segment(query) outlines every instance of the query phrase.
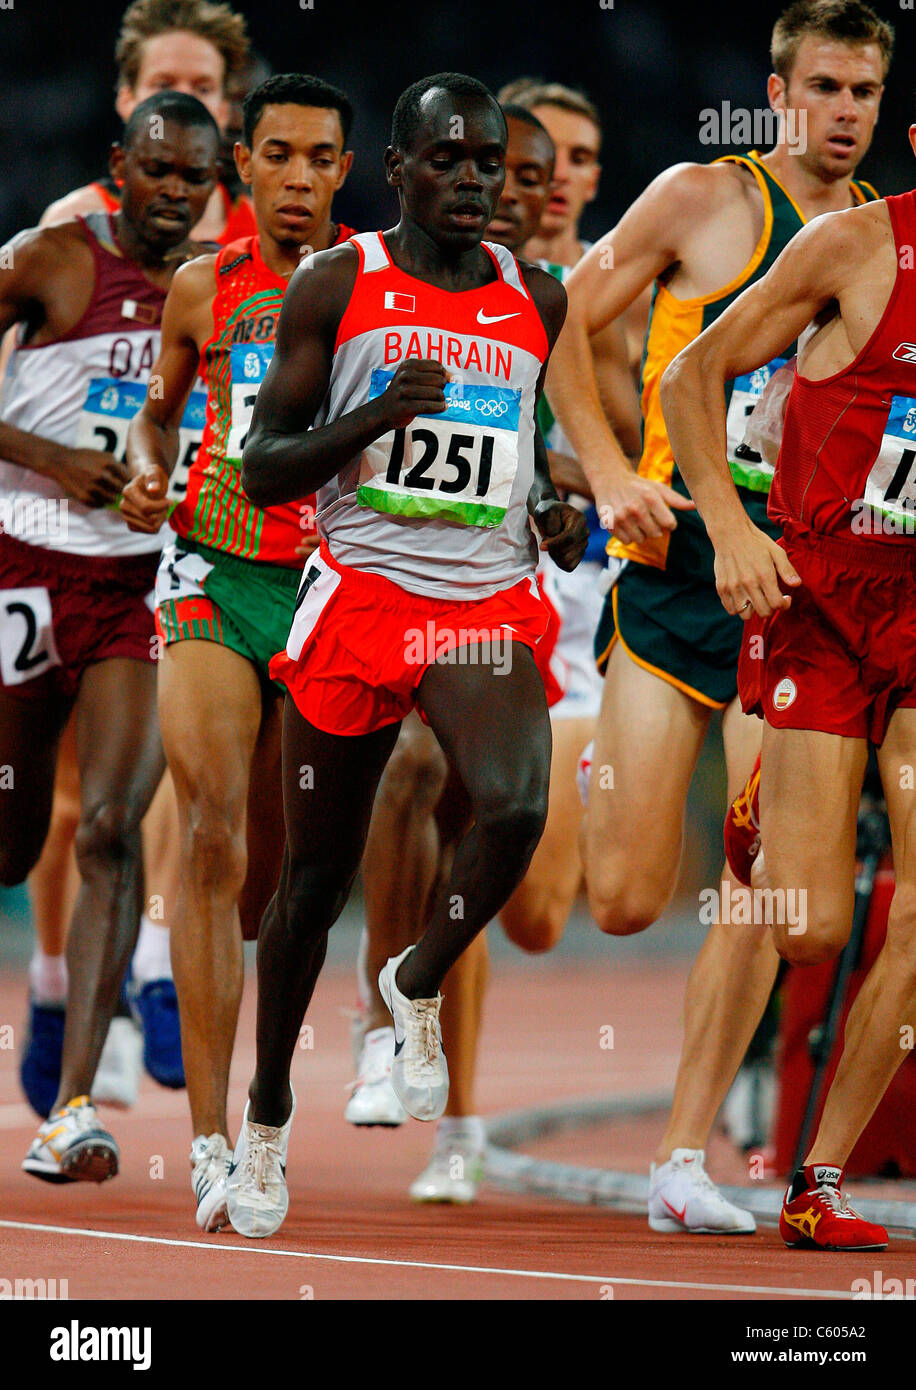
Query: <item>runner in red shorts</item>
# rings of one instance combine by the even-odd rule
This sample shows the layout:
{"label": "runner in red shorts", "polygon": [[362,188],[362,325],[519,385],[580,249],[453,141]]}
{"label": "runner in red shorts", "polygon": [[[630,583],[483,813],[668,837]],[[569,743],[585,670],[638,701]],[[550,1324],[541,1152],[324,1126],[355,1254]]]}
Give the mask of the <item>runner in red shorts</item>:
{"label": "runner in red shorts", "polygon": [[323,551],[306,566],[287,647],[270,669],[287,684],[283,749],[287,844],[280,884],[259,933],[257,1066],[228,1184],[228,1217],[243,1235],[268,1236],[282,1224],[288,1205],[284,1165],[295,1102],[289,1083],[289,1066],[326,948],[327,933],[343,907],[362,855],[375,790],[404,716],[417,704],[465,785],[476,824],[460,843],[423,937],[383,967],[379,984],[395,1024],[393,1086],[408,1114],[434,1120],[445,1108],[449,1084],[438,1021],[441,979],[520,882],[544,826],[550,762],[550,731],[544,687],[531,652],[547,623],[534,576],[537,548],[529,526],[529,506],[558,563],[572,568],[584,552],[588,531],[580,512],[556,500],[534,414],[550,351],[565,317],[565,291],[547,272],[519,264],[505,247],[480,247],[505,178],[506,124],[497,102],[482,84],[458,73],[415,82],[398,100],[385,162],[389,184],[399,192],[402,219],[392,231],[364,235],[307,261],[292,279],[281,313],[275,354],[257,401],[243,460],[243,484],[254,502],[276,503],[320,487],[318,519]]}
{"label": "runner in red shorts", "polygon": [[111,160],[112,173],[123,180],[122,209],[112,214],[100,212],[17,237],[0,273],[0,332],[21,325],[5,381],[0,443],[0,683],[0,758],[11,780],[0,801],[0,881],[19,884],[35,864],[47,835],[60,735],[75,710],[81,805],[76,850],[81,882],[68,942],[69,990],[57,1106],[27,1152],[25,1171],[53,1182],[106,1179],[118,1171],[118,1146],[98,1122],[88,1096],[138,930],[144,888],[139,828],[163,771],[163,758],[155,712],[155,654],[152,593],[161,544],[156,537],[133,535],[117,511],[117,499],[129,473],[122,457],[128,423],[143,396],[158,352],[162,309],[175,268],[203,249],[187,239],[215,185],[220,131],[202,104],[186,94],[164,93],[138,105]]}
{"label": "runner in red shorts", "polygon": [[[715,545],[717,588],[726,609],[747,619],[738,674],[742,704],[765,719],[759,793],[760,827],[769,884],[787,905],[792,893],[801,912],[777,914],[773,935],[782,957],[795,963],[816,963],[839,954],[848,937],[852,918],[857,813],[869,742],[875,742],[890,821],[897,882],[885,945],[849,1013],[843,1054],[811,1150],[787,1191],[780,1227],[787,1244],[837,1249],[884,1248],[886,1231],[859,1218],[840,1194],[843,1165],[903,1058],[916,1018],[916,810],[907,773],[916,763],[916,491],[910,440],[916,427],[916,279],[911,252],[916,239],[916,192],[818,219],[794,239],[770,272],[671,365],[664,382],[665,417],[689,486]],[[781,545],[769,539],[741,512],[725,462],[721,383],[790,343],[811,323],[801,345],[770,501],[770,515],[784,527]]]}

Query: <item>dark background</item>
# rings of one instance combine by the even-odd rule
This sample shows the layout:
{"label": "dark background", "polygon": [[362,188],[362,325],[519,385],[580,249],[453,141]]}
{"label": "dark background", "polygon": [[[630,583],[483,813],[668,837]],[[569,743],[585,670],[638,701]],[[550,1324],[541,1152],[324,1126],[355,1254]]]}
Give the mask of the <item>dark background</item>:
{"label": "dark background", "polygon": [[[247,15],[252,40],[276,70],[307,70],[342,85],[358,112],[351,142],[357,154],[354,170],[336,205],[340,217],[358,227],[392,224],[397,208],[382,178],[381,161],[396,97],[415,78],[444,69],[467,70],[495,89],[517,75],[534,74],[585,88],[597,103],[605,123],[602,187],[583,224],[586,237],[600,236],[656,173],[679,159],[705,161],[724,151],[699,143],[700,111],[728,99],[734,107],[765,107],[770,29],[782,6],[763,4],[722,7],[658,0],[614,0],[614,9],[601,9],[600,0],[457,2],[313,0],[313,10],[303,10],[297,0],[246,0],[235,6]],[[49,202],[104,171],[108,147],[120,127],[113,108],[115,72],[112,56],[124,0],[0,0],[0,239],[34,223]],[[860,172],[883,192],[901,192],[916,181],[906,131],[915,116],[916,12],[879,0],[873,7],[897,27],[897,47],[873,147]]]}

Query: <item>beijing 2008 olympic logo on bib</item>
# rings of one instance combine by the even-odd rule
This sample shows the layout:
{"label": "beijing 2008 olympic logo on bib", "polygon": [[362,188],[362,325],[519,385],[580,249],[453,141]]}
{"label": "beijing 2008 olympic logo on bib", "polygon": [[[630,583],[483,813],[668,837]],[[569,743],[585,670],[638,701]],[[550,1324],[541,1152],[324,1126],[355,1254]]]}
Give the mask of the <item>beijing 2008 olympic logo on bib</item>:
{"label": "beijing 2008 olympic logo on bib", "polygon": [[779,681],[773,692],[773,705],[776,710],[785,710],[795,701],[797,694],[797,688],[795,683],[792,679],[787,677]]}

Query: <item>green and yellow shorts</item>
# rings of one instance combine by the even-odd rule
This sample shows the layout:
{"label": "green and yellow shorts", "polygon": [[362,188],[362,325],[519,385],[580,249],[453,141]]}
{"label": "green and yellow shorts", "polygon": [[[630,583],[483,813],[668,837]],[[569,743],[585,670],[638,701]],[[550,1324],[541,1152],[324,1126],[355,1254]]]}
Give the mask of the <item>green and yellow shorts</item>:
{"label": "green and yellow shorts", "polygon": [[[714,550],[697,512],[677,512],[678,523],[669,540],[665,570],[630,559],[607,597],[595,637],[595,660],[603,674],[614,642],[618,641],[633,661],[707,707],[723,708],[737,696],[737,670],[744,625],[741,619],[724,611],[715,586]],[[753,523],[775,538],[780,533],[766,515],[766,494],[737,489]],[[676,473],[672,486],[687,495],[682,481]]]}
{"label": "green and yellow shorts", "polygon": [[180,536],[164,548],[156,579],[156,626],[159,637],[167,645],[186,640],[212,641],[239,653],[253,664],[264,681],[269,681],[269,661],[286,646],[302,570],[239,558]]}

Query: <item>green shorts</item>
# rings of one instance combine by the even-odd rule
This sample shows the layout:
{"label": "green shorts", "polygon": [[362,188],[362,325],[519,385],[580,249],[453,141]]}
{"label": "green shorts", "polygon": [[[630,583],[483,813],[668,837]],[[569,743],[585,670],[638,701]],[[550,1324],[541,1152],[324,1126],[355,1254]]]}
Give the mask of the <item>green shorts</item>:
{"label": "green shorts", "polygon": [[[714,550],[697,512],[677,512],[677,528],[671,533],[664,570],[631,559],[607,597],[595,638],[595,659],[603,674],[614,642],[618,640],[633,661],[709,708],[723,708],[737,696],[737,669],[744,625],[739,617],[725,612],[715,586]],[[753,523],[775,538],[780,532],[766,514],[767,495],[738,487],[739,495]],[[671,487],[687,496],[683,481],[676,472]]]}
{"label": "green shorts", "polygon": [[269,678],[268,665],[273,656],[286,647],[302,570],[243,559],[178,536],[164,550],[156,581],[156,629],[166,645],[185,640],[205,640],[219,643],[248,659],[266,682]]}

